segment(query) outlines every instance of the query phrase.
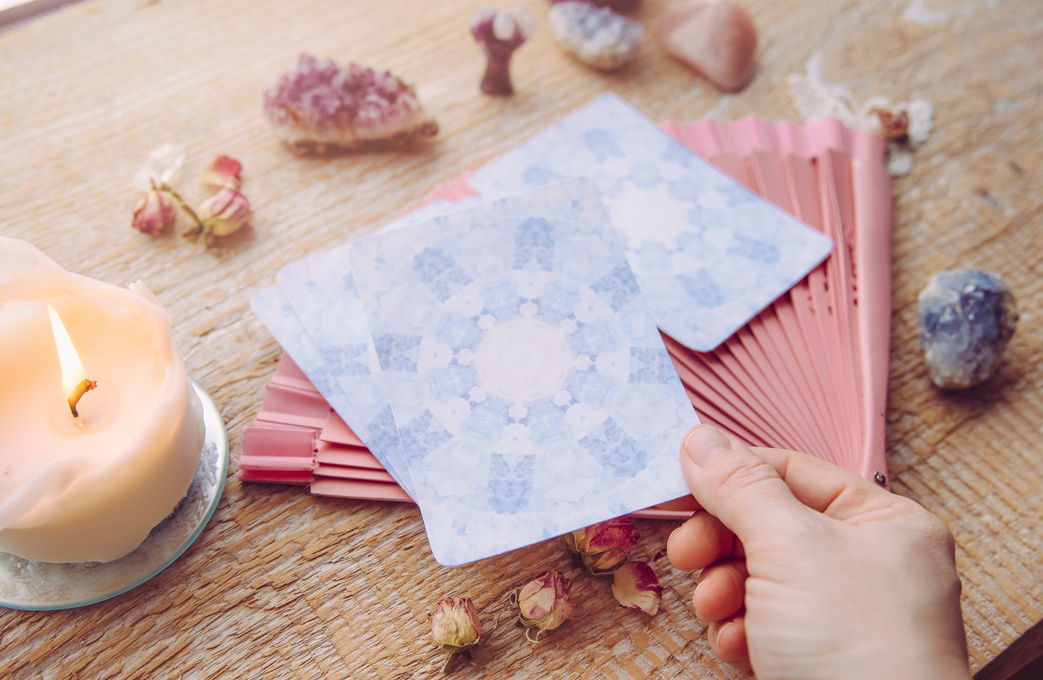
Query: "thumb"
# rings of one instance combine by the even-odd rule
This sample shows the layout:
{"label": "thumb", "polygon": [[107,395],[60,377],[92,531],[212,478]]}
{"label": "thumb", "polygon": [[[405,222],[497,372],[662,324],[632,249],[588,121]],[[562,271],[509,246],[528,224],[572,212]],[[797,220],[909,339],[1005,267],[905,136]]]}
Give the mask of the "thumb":
{"label": "thumb", "polygon": [[681,468],[687,484],[695,498],[705,510],[716,517],[746,545],[760,538],[769,538],[779,535],[777,529],[792,525],[799,515],[806,513],[807,509],[793,494],[774,466],[757,455],[746,445],[732,442],[716,428],[706,424],[693,427],[686,435],[681,448]]}

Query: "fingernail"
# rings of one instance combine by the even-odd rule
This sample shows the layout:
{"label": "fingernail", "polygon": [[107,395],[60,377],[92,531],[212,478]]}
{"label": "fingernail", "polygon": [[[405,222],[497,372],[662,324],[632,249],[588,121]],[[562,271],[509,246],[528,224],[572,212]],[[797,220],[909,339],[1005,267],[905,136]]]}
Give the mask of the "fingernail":
{"label": "fingernail", "polygon": [[689,431],[683,442],[682,448],[689,459],[697,465],[703,466],[717,456],[728,451],[732,448],[726,437],[718,430],[712,426],[706,424],[697,426]]}

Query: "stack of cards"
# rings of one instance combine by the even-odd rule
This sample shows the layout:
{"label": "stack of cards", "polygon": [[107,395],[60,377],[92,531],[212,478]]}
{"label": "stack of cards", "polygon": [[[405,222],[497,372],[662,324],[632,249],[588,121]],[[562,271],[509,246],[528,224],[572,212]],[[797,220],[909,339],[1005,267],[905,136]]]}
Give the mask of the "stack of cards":
{"label": "stack of cards", "polygon": [[[779,428],[777,394],[759,391],[760,377],[760,363],[765,354],[736,355],[732,344],[752,334],[764,315],[734,333],[814,268],[829,294],[834,258],[816,268],[833,247],[830,241],[748,190],[766,191],[748,173],[735,182],[689,151],[617,98],[606,95],[478,171],[434,192],[437,200],[373,236],[284,268],[275,287],[254,298],[253,306],[308,379],[276,375],[256,430],[249,432],[239,466],[244,479],[312,483],[314,492],[353,495],[347,484],[365,485],[359,496],[393,498],[391,478],[420,505],[436,559],[453,565],[489,556],[685,494],[677,466],[677,448],[684,430],[696,421],[688,399],[714,421],[754,444],[790,445],[801,438],[773,441],[763,419]],[[809,188],[803,181],[834,178],[833,172],[794,176],[793,193],[823,197],[821,182]],[[831,361],[814,352],[838,340],[818,333],[819,345],[799,345],[800,358]],[[805,324],[823,301],[815,288],[812,303],[785,317]],[[860,343],[858,313],[850,312],[844,341]],[[781,360],[793,348],[774,342],[770,359]],[[817,373],[791,390],[829,381]],[[309,403],[312,414],[293,414]],[[818,157],[801,157],[815,169]],[[843,225],[831,235],[846,238]]]}

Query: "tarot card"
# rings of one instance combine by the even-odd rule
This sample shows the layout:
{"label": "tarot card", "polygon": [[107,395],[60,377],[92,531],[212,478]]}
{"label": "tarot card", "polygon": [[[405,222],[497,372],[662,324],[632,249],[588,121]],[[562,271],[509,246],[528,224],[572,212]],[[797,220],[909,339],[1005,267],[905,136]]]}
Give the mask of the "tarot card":
{"label": "tarot card", "polygon": [[685,430],[698,422],[592,181],[575,180],[370,236],[353,243],[348,258],[370,327],[380,369],[433,553],[441,564],[456,565],[491,556],[686,494],[677,454]]}
{"label": "tarot card", "polygon": [[[342,247],[285,267],[278,274],[278,285],[293,308],[301,326],[306,332],[323,363],[328,380],[334,383],[344,396],[345,410],[335,409],[341,417],[407,493],[412,495],[413,489],[392,414],[376,369],[376,356],[358,295],[343,295],[345,286],[354,293],[354,283],[346,262],[347,253]],[[296,347],[288,347],[289,356],[295,357]]]}
{"label": "tarot card", "polygon": [[477,171],[468,179],[471,186],[488,201],[572,177],[589,177],[596,182],[614,225],[624,240],[628,262],[660,328],[686,346],[701,352],[711,351],[802,278],[832,251],[833,241],[770,204],[681,145],[617,96],[605,94]]}
{"label": "tarot card", "polygon": [[291,358],[334,409],[351,412],[352,408],[344,393],[331,375],[309,335],[301,324],[287,298],[278,286],[274,286],[260,292],[251,299],[251,307],[279,343],[288,353],[292,347]]}
{"label": "tarot card", "polygon": [[[371,336],[348,262],[348,246],[344,245],[286,266],[278,273],[278,288],[294,313],[281,315],[275,320],[286,343],[280,342],[292,358],[304,353],[313,371],[322,371],[321,381],[336,389],[343,410],[327,397],[338,413],[405,490],[412,496],[412,485],[391,411],[381,383]],[[436,215],[458,210],[465,206],[442,201],[427,206],[396,221],[389,229],[416,223]],[[323,386],[315,383],[325,397]]]}

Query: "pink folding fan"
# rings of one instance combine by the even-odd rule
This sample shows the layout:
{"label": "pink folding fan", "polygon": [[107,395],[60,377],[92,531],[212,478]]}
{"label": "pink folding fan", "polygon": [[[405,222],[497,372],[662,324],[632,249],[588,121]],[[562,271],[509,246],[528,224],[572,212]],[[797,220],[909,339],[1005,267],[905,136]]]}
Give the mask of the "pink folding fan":
{"label": "pink folding fan", "polygon": [[800,450],[835,463],[866,478],[885,483],[884,439],[890,331],[891,221],[891,187],[885,164],[886,145],[882,137],[846,128],[834,119],[802,126],[748,119],[729,124],[702,121],[689,124],[663,123],[664,130],[740,182],[836,241],[834,254],[713,353],[695,353],[667,338],[667,345],[699,415],[753,444]]}
{"label": "pink folding fan", "polygon": [[[884,429],[889,361],[891,193],[883,139],[828,120],[803,126],[748,118],[734,123],[662,123],[662,129],[733,178],[834,240],[837,246],[828,259],[713,352],[696,353],[664,335],[664,341],[700,419],[722,428],[750,445],[787,448],[806,452],[885,485]],[[390,500],[410,500],[286,357],[269,385],[257,425],[245,430],[239,469],[243,480],[307,484],[315,494]],[[456,201],[475,194],[464,175],[450,184],[438,187],[425,199]],[[660,507],[643,512],[644,516],[684,518],[689,513]]]}

